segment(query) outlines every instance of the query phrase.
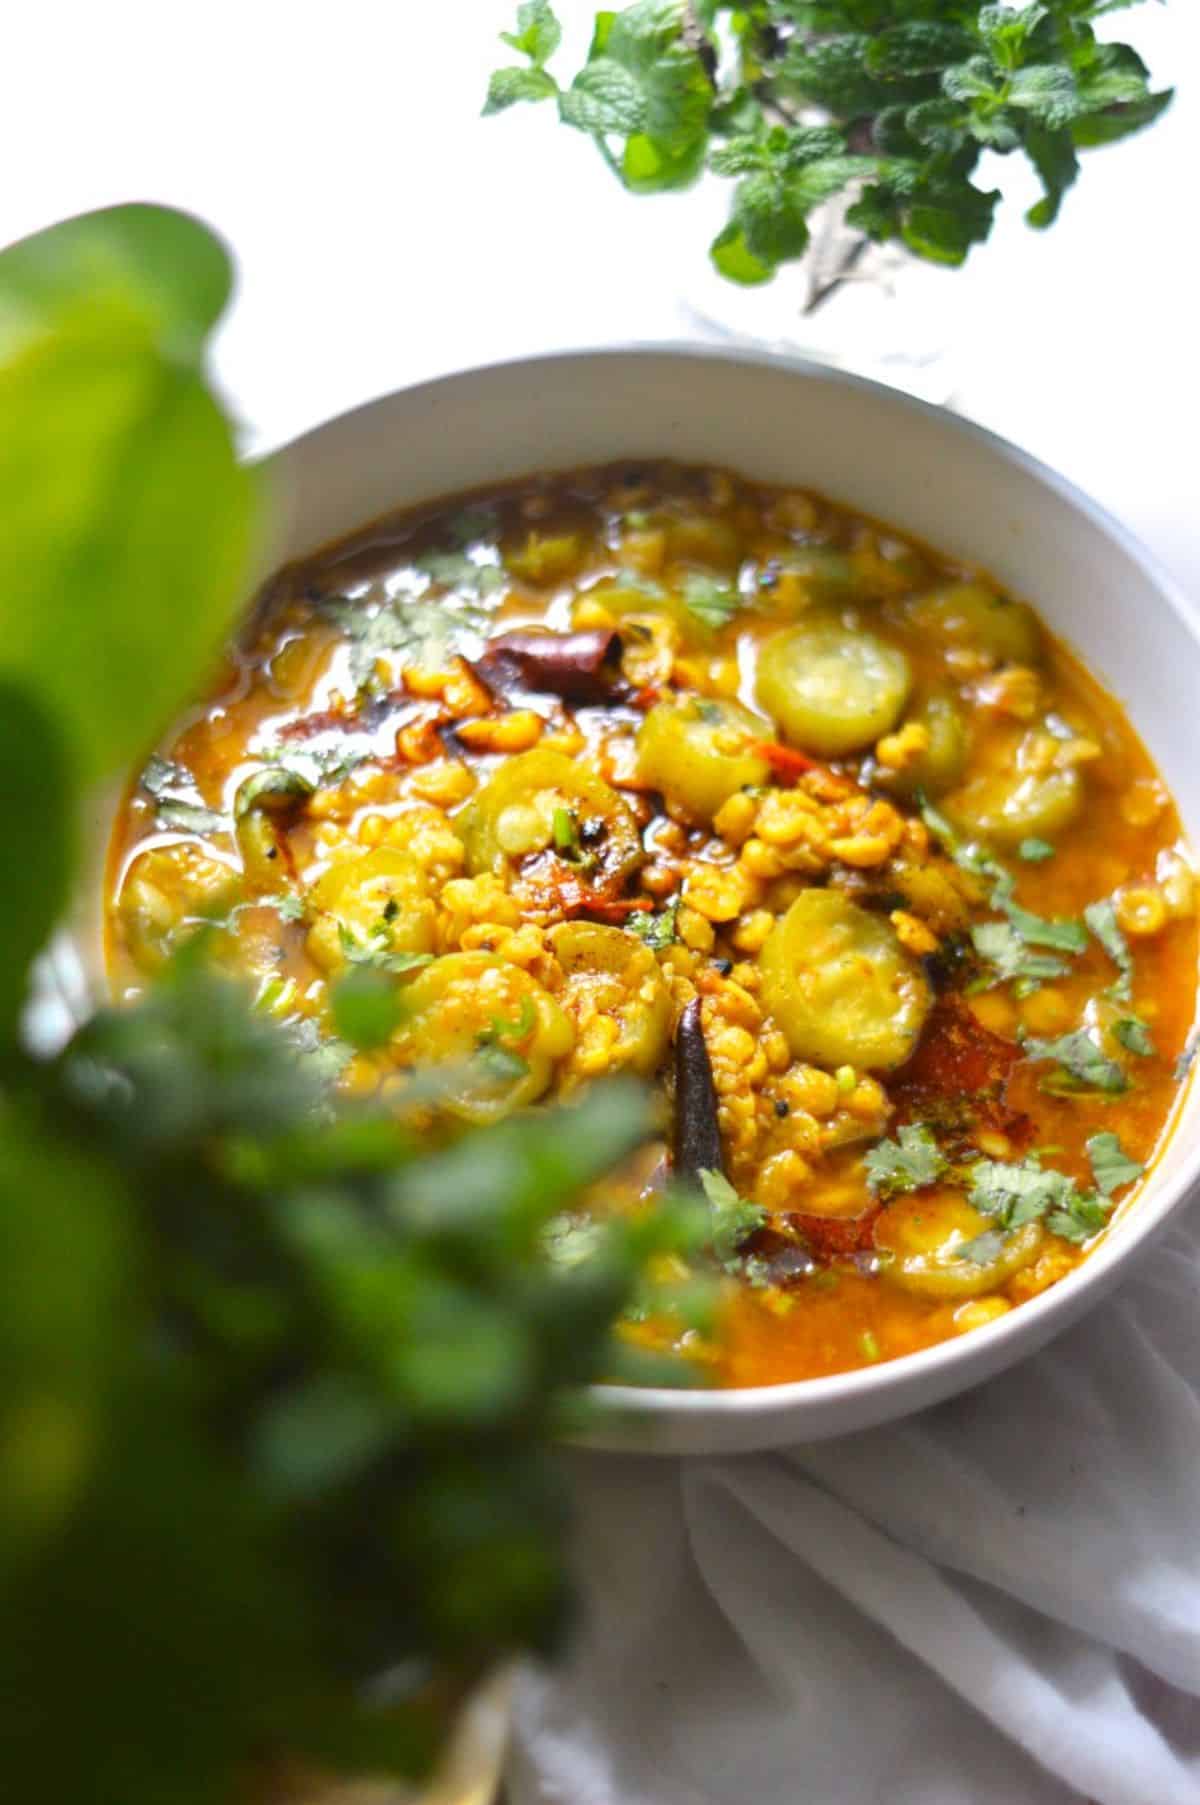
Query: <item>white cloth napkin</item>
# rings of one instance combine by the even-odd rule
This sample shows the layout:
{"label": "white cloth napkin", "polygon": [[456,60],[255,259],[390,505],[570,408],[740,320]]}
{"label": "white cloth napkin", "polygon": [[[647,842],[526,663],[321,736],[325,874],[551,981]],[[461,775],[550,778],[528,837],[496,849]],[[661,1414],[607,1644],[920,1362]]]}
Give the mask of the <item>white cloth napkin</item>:
{"label": "white cloth napkin", "polygon": [[912,1805],[1200,1805],[1200,1207],[1145,1259],[1120,1293],[1045,1351],[982,1388],[892,1427],[773,1455],[691,1462],[574,1455],[585,1619],[566,1666],[523,1680],[510,1771],[512,1805]]}

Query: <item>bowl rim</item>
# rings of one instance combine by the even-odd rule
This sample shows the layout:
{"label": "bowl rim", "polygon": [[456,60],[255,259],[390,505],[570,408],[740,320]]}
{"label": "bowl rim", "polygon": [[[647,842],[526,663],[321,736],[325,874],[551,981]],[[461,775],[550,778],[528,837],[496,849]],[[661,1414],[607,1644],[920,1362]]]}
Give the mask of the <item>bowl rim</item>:
{"label": "bowl rim", "polygon": [[[925,1379],[927,1396],[938,1397],[958,1387],[938,1387],[938,1377],[958,1370],[969,1385],[973,1366],[991,1371],[1009,1363],[996,1355],[1010,1343],[1039,1345],[1048,1339],[1058,1318],[1073,1320],[1087,1291],[1104,1289],[1114,1270],[1131,1261],[1200,1182],[1200,1135],[1175,1172],[1159,1185],[1152,1170],[1145,1190],[1119,1213],[1112,1233],[1063,1279],[1005,1316],[964,1336],[847,1372],[768,1385],[689,1389],[600,1383],[589,1388],[608,1416],[646,1420],[666,1417],[695,1421],[795,1414],[798,1428],[805,1414],[832,1413],[852,1400],[877,1399],[880,1419],[907,1413],[885,1407],[891,1393],[913,1390]],[[979,422],[868,377],[784,349],[666,338],[568,346],[496,357],[440,373],[360,403],[264,451],[254,463],[282,464],[335,425],[347,425],[401,397],[436,396],[436,391],[502,370],[566,367],[572,363],[664,358],[682,363],[713,363],[778,371],[826,386],[871,394],[899,413],[935,420],[940,429],[979,445],[1053,494],[1134,562],[1200,650],[1200,607],[1150,549],[1111,512],[1043,460]],[[1163,1146],[1178,1132],[1199,1059],[1179,1087]]]}

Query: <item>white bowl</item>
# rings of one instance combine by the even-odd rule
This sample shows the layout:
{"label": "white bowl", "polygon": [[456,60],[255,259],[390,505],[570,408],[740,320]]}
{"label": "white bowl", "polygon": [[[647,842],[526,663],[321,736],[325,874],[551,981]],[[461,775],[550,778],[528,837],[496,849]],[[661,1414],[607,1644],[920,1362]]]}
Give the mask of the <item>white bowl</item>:
{"label": "white bowl", "polygon": [[[1200,619],[1138,543],[1069,484],[1012,446],[968,422],[877,385],[799,361],[751,353],[661,346],[552,355],[469,371],[394,394],[327,423],[274,454],[292,507],[282,555],[298,557],[392,509],[527,474],[613,460],[661,457],[726,466],[755,480],[808,486],[982,565],[1034,606],[1122,700],[1172,789],[1191,840],[1200,845],[1200,773],[1195,728],[1200,682]],[[1200,1093],[1189,1085],[1169,1143],[1143,1192],[1081,1269],[994,1325],[893,1362],[842,1375],[763,1388],[711,1391],[603,1387],[605,1403],[618,1407],[590,1437],[593,1446],[675,1453],[711,1453],[758,1449],[854,1431],[923,1408],[984,1379],[1040,1346],[1105,1296],[1187,1196],[1200,1171]]]}

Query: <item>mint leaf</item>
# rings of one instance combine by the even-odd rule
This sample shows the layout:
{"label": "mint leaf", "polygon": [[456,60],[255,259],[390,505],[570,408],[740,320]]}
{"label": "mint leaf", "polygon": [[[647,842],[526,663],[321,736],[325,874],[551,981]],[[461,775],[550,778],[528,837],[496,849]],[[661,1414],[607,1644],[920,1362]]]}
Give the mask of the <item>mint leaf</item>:
{"label": "mint leaf", "polygon": [[1133,1182],[1141,1176],[1145,1168],[1143,1163],[1128,1158],[1124,1153],[1117,1135],[1112,1132],[1103,1132],[1089,1137],[1086,1147],[1096,1186],[1105,1197],[1110,1197],[1115,1190]]}
{"label": "mint leaf", "polygon": [[548,0],[523,0],[518,8],[516,33],[500,33],[501,40],[519,53],[528,57],[537,68],[541,68],[560,46],[562,34],[561,26]]}
{"label": "mint leaf", "polygon": [[534,102],[552,97],[558,93],[558,87],[553,77],[544,70],[511,66],[494,71],[490,78],[483,113],[485,117],[494,115],[524,101]]}
{"label": "mint leaf", "polygon": [[630,134],[640,131],[646,116],[646,105],[642,90],[635,76],[612,59],[602,57],[591,63],[577,75],[571,87],[561,96],[560,113],[565,123],[592,134]]}
{"label": "mint leaf", "polygon": [[895,1138],[882,1140],[866,1154],[864,1161],[868,1186],[874,1193],[888,1196],[915,1191],[933,1183],[950,1168],[929,1128],[924,1125],[904,1125]]}

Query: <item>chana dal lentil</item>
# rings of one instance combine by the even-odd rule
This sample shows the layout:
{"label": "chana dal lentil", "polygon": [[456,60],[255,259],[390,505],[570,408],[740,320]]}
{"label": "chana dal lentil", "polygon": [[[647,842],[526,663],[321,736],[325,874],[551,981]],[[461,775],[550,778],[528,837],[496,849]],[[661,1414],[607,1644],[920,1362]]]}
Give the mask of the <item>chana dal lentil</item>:
{"label": "chana dal lentil", "polygon": [[[217,920],[216,947],[349,1093],[375,1092],[407,1109],[413,1071],[441,1069],[436,1112],[484,1122],[623,1069],[660,1084],[675,1109],[674,1159],[710,1196],[724,1295],[718,1333],[694,1349],[718,1383],[769,1384],[886,1360],[991,1322],[1070,1272],[1135,1188],[1169,1128],[1196,995],[1195,885],[1172,800],[1118,705],[1035,617],[987,577],[816,494],[757,486],[725,472],[648,463],[545,478],[377,524],[273,581],[206,701],[171,732],[127,796],[113,839],[108,946],[117,990],[132,996],[201,922]],[[402,1006],[384,1044],[368,1054],[338,1044],[330,1003],[341,980],[363,966],[394,988]],[[651,1153],[601,1207],[634,1207],[669,1163]]]}

